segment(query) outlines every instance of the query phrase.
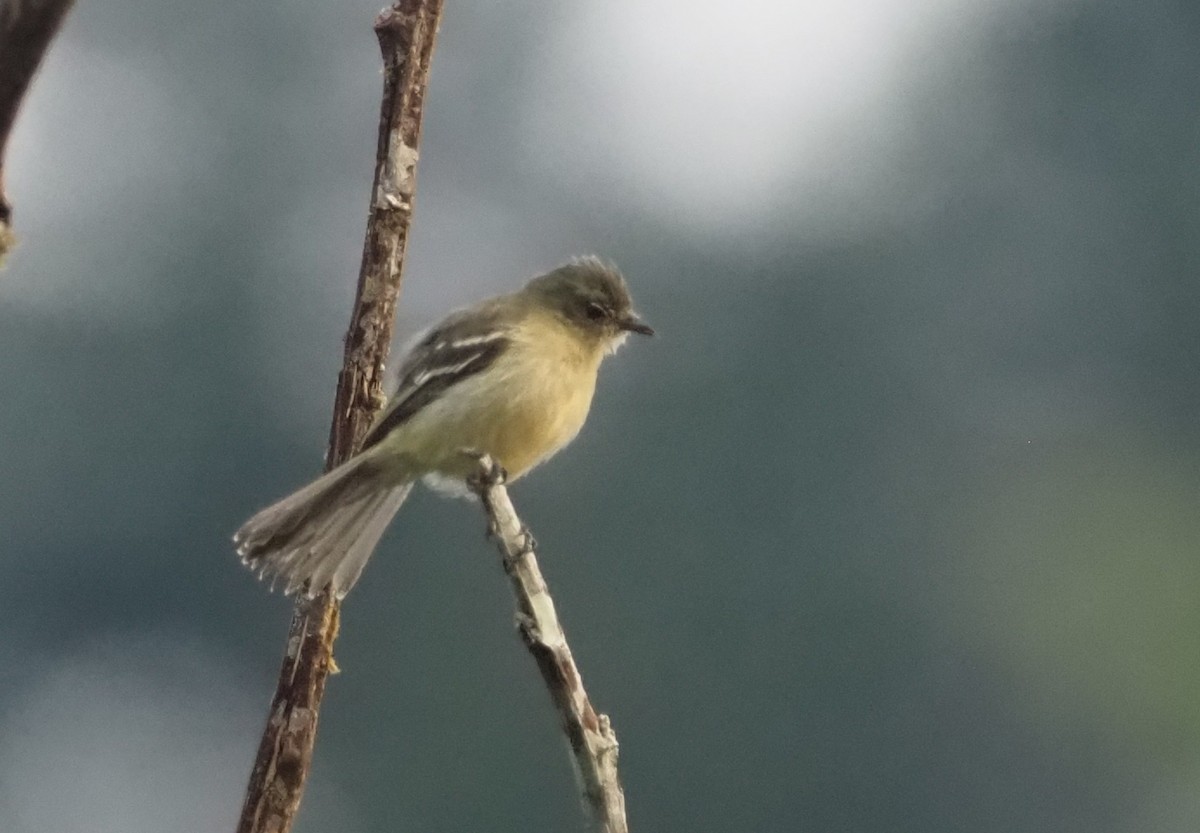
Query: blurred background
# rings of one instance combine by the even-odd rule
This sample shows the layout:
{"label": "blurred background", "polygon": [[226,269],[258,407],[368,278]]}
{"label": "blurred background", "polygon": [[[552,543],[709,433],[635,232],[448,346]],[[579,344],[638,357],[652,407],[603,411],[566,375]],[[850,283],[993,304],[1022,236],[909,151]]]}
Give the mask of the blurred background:
{"label": "blurred background", "polygon": [[[632,343],[606,366],[589,426],[569,450],[512,491],[529,524],[595,703],[614,717],[634,831],[1063,831],[1165,833],[1200,830],[1200,422],[1200,112],[1200,6],[1163,0],[846,0],[450,2],[435,58],[397,339],[450,309],[592,250],[619,263],[660,338]],[[250,514],[319,471],[364,229],[381,83],[371,2],[79,2],[34,86],[11,146],[7,176],[21,243],[0,279],[0,824],[4,833],[232,830],[282,654],[291,605],[238,566],[228,536]],[[478,507],[419,494],[405,508],[348,603],[299,831],[569,831],[583,827],[572,772],[547,695],[512,626],[512,602]]]}

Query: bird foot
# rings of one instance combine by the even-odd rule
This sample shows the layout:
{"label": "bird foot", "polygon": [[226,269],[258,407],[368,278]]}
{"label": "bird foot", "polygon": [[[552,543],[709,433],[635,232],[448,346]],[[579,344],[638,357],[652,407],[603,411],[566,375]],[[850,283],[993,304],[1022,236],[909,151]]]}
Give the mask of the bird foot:
{"label": "bird foot", "polygon": [[379,387],[374,387],[369,394],[369,400],[371,409],[376,412],[382,411],[385,407],[388,401],[388,395]]}
{"label": "bird foot", "polygon": [[515,557],[519,557],[534,553],[537,548],[537,542],[529,528],[523,525],[519,534],[520,547]]}
{"label": "bird foot", "polygon": [[[509,548],[505,545],[503,560],[505,571],[511,575],[516,569],[518,564],[525,556],[535,554],[537,543],[533,535],[527,527],[523,525],[516,538],[516,548],[510,552]],[[491,538],[497,537],[498,532],[492,527],[488,533]]]}
{"label": "bird foot", "polygon": [[475,461],[478,465],[477,471],[467,478],[468,486],[477,491],[504,485],[508,478],[508,472],[498,461],[489,454],[471,449],[464,449],[461,453]]}

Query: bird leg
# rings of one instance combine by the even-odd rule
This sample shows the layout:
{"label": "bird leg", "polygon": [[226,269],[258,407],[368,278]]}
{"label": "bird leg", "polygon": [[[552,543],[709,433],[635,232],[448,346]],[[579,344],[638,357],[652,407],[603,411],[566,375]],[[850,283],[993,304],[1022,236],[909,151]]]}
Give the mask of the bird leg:
{"label": "bird leg", "polygon": [[462,449],[460,453],[478,463],[477,471],[467,478],[467,485],[476,491],[506,484],[508,477],[508,472],[497,460],[487,453],[472,449]]}

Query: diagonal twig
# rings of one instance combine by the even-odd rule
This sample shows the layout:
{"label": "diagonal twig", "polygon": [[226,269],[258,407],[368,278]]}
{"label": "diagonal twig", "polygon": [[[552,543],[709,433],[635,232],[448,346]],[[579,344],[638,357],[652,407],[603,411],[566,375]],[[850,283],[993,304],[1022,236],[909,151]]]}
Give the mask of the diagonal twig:
{"label": "diagonal twig", "polygon": [[480,472],[468,482],[479,497],[489,518],[489,530],[502,554],[505,570],[516,598],[518,627],[524,642],[536,661],[560,717],[581,782],[586,804],[603,833],[628,833],[624,798],[617,767],[618,743],[608,716],[597,712],[591,704],[556,612],[554,603],[537,562],[533,537],[518,517],[504,485],[502,470],[486,454],[480,458]]}
{"label": "diagonal twig", "polygon": [[[399,0],[377,18],[374,26],[384,61],[384,82],[374,180],[361,268],[338,381],[326,462],[327,471],[353,455],[378,408],[384,365],[392,333],[415,190],[415,169],[425,91],[443,0]],[[288,833],[299,806],[312,758],[319,710],[328,674],[334,669],[333,648],[338,629],[339,603],[324,592],[313,599],[300,598],[296,603],[278,683],[251,775],[237,833]]]}
{"label": "diagonal twig", "polygon": [[23,98],[54,36],[60,28],[63,19],[73,4],[73,0],[0,0],[0,262],[12,243],[12,206],[7,200],[4,189],[4,161],[7,142]]}

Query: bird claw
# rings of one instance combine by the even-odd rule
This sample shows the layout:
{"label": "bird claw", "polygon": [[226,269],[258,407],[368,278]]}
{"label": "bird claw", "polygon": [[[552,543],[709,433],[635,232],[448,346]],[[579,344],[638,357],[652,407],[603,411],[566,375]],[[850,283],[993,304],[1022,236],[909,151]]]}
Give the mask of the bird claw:
{"label": "bird claw", "polygon": [[522,525],[519,535],[520,545],[515,557],[521,557],[535,552],[537,548],[537,542],[529,528]]}
{"label": "bird claw", "polygon": [[376,412],[380,412],[386,407],[388,400],[387,394],[380,388],[376,387],[369,392],[369,403],[372,410]]}
{"label": "bird claw", "polygon": [[489,465],[481,472],[480,477],[482,483],[487,486],[492,487],[506,485],[508,478],[508,472],[499,462],[489,456],[485,458],[485,462]]}
{"label": "bird claw", "polygon": [[535,644],[538,640],[538,629],[536,619],[532,616],[526,613],[518,612],[514,618],[514,623],[523,638],[530,644]]}
{"label": "bird claw", "polygon": [[495,458],[485,452],[481,452],[471,449],[464,449],[462,453],[476,461],[478,465],[478,470],[468,477],[468,485],[477,489],[483,489],[506,485],[508,478],[508,472]]}
{"label": "bird claw", "polygon": [[[516,569],[519,562],[526,556],[535,554],[537,543],[534,537],[528,528],[523,525],[517,537],[517,546],[511,553],[505,546],[503,561],[506,572],[512,574]],[[489,534],[493,537],[499,533],[495,530],[490,530]]]}

